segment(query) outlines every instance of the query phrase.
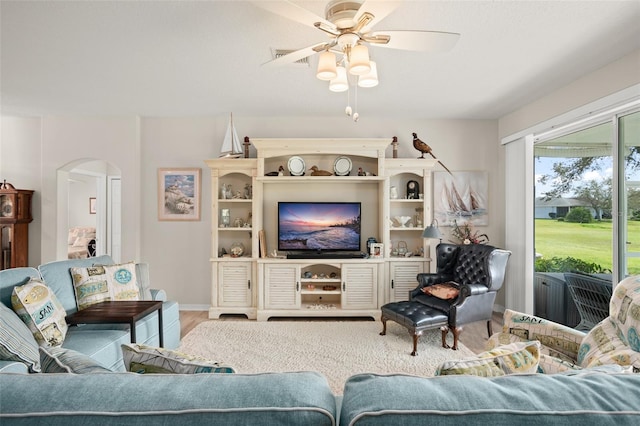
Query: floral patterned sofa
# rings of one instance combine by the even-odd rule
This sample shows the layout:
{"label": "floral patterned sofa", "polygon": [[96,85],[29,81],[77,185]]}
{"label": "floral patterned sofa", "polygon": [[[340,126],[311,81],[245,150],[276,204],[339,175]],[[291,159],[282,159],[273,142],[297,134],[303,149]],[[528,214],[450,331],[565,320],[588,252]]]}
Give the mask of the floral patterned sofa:
{"label": "floral patterned sofa", "polygon": [[631,276],[621,281],[614,289],[610,304],[610,315],[599,323],[586,334],[582,332],[542,318],[510,310],[505,311],[502,331],[491,336],[488,343],[488,350],[509,343],[536,340],[541,343],[539,370],[543,373],[549,374],[613,364],[627,367],[635,372],[640,372],[640,276]]}

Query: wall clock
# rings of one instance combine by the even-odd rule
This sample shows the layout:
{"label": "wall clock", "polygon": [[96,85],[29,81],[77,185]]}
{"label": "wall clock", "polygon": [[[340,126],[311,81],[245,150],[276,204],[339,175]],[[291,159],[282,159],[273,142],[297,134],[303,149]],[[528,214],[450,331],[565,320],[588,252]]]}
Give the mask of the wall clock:
{"label": "wall clock", "polygon": [[419,189],[419,184],[416,180],[411,180],[407,182],[406,195],[407,193],[407,199],[418,199],[420,190]]}
{"label": "wall clock", "polygon": [[12,199],[10,196],[6,195],[2,195],[1,197],[0,195],[0,216],[3,217],[9,217],[7,218],[13,217],[14,212],[14,208]]}

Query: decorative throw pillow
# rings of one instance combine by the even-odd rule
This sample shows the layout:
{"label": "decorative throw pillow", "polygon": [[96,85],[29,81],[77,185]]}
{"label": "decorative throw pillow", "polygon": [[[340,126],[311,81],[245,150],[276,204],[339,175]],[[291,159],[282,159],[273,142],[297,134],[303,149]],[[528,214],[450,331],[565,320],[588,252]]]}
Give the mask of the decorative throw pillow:
{"label": "decorative throw pillow", "polygon": [[574,362],[566,358],[561,358],[545,354],[543,349],[541,347],[541,352],[538,371],[544,374],[554,374],[580,370],[582,368]]}
{"label": "decorative throw pillow", "polygon": [[63,342],[67,332],[67,325],[65,319],[67,313],[51,289],[48,288],[42,281],[35,279],[31,279],[26,285],[14,287],[11,299],[14,310],[23,321],[29,328],[39,345],[44,346],[60,346]]}
{"label": "decorative throw pillow", "polygon": [[503,318],[503,333],[506,333],[518,336],[523,340],[537,340],[541,342],[543,353],[559,358],[570,360],[576,360],[578,357],[578,351],[585,334],[579,331],[564,325],[560,324],[535,316],[506,309]]}
{"label": "decorative throw pillow", "polygon": [[435,375],[450,375],[463,374],[487,377],[500,376],[510,374],[524,374],[537,372],[540,358],[540,342],[536,341],[519,342],[497,347],[489,351],[481,353],[474,358],[463,360],[451,361],[447,361],[440,365],[436,371]]}
{"label": "decorative throw pillow", "polygon": [[468,360],[447,361],[441,364],[436,370],[434,376],[455,375],[471,375],[485,377],[489,377],[504,376],[505,374],[498,364],[489,359],[466,359]]}
{"label": "decorative throw pillow", "polygon": [[88,356],[79,352],[70,349],[59,347],[45,348],[40,346],[39,350],[40,354],[40,360],[43,373],[75,373],[80,374],[110,372],[112,371],[104,367]]}
{"label": "decorative throw pillow", "polygon": [[21,319],[17,316],[15,312],[0,302],[0,359],[8,361],[13,361],[25,363],[28,367],[30,372],[37,372],[41,371],[38,353],[38,345],[31,331]]}
{"label": "decorative throw pillow", "polygon": [[70,270],[72,276],[78,309],[81,310],[93,304],[105,301],[130,300],[139,300],[139,291],[136,280],[136,271],[134,262],[112,265],[96,265],[84,268],[78,267],[72,267]]}
{"label": "decorative throw pillow", "polygon": [[146,374],[155,373],[176,373],[180,374],[201,373],[235,373],[235,370],[231,367],[199,357],[193,356],[162,348],[157,348],[139,344],[123,344],[121,346],[123,353],[123,358],[127,371]]}
{"label": "decorative throw pillow", "polygon": [[[625,336],[621,331],[620,324],[614,321],[609,317],[591,329],[581,344],[577,361],[581,367],[591,367],[609,364],[616,364],[624,366],[633,365],[636,369],[640,369],[640,352],[635,351],[632,345],[639,345],[635,340],[639,339],[635,329],[631,329],[631,334],[635,335],[631,342],[627,340],[622,340]],[[640,316],[640,309],[636,309],[630,313],[636,316]]]}
{"label": "decorative throw pillow", "polygon": [[153,300],[153,298],[150,287],[149,266],[147,263],[135,263],[137,283],[140,293],[141,300]]}
{"label": "decorative throw pillow", "polygon": [[453,282],[449,282],[445,283],[437,284],[425,287],[421,290],[425,293],[444,300],[454,299],[458,296],[459,292],[459,287],[457,283]]}

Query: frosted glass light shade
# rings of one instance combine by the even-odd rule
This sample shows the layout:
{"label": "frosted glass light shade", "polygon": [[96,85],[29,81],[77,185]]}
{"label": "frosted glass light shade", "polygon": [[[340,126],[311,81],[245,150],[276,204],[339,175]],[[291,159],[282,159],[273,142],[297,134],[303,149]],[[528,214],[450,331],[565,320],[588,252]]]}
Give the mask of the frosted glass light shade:
{"label": "frosted glass light shade", "polygon": [[368,88],[377,86],[379,82],[377,72],[377,66],[374,61],[370,61],[370,68],[371,66],[370,72],[359,76],[358,82],[358,86]]}
{"label": "frosted glass light shade", "polygon": [[350,74],[357,75],[362,75],[367,73],[371,70],[370,64],[368,50],[366,46],[362,45],[356,45],[351,49],[349,61],[349,70]]}
{"label": "frosted glass light shade", "polygon": [[328,81],[332,79],[336,78],[337,74],[336,67],[336,59],[335,54],[329,51],[325,51],[320,54],[318,62],[317,73],[317,79]]}
{"label": "frosted glass light shade", "polygon": [[336,78],[332,79],[329,86],[330,91],[337,92],[342,92],[348,90],[348,82],[346,70],[343,66],[336,67],[337,74]]}

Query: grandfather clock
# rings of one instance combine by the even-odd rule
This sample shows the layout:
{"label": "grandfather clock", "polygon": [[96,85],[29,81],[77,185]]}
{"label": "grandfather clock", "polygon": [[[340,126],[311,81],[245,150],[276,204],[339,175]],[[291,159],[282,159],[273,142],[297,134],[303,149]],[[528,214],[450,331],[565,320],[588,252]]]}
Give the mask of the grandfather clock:
{"label": "grandfather clock", "polygon": [[12,185],[4,180],[0,185],[0,270],[18,267],[28,266],[28,225],[33,219],[31,213],[31,199],[34,191],[30,190],[18,190]]}

